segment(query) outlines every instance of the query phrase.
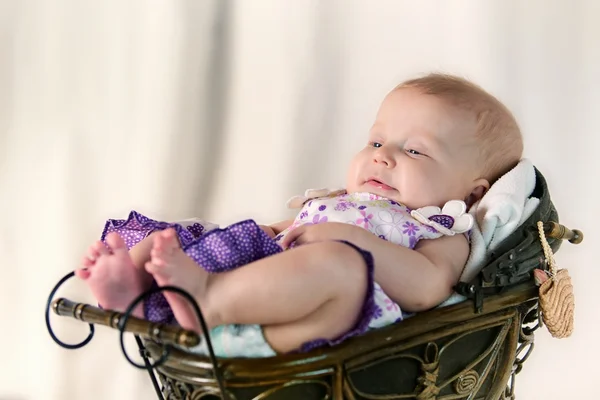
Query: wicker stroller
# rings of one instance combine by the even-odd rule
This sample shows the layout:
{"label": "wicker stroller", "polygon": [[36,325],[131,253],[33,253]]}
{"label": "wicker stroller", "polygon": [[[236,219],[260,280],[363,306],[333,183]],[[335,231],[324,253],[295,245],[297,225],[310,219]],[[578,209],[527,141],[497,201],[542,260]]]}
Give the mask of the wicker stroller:
{"label": "wicker stroller", "polygon": [[[558,223],[558,215],[552,203],[544,177],[536,169],[536,186],[532,196],[540,198],[540,204],[531,216],[491,254],[487,264],[472,282],[462,282],[454,289],[469,299],[461,303],[420,313],[400,323],[373,331],[330,348],[321,348],[307,353],[287,355],[261,359],[220,359],[192,354],[181,349],[198,344],[200,337],[192,332],[131,317],[126,313],[115,312],[61,298],[53,300],[58,287],[73,274],[68,275],[59,282],[48,298],[46,320],[51,337],[63,347],[74,349],[87,344],[94,334],[94,324],[101,324],[120,330],[122,349],[124,332],[134,333],[145,363],[137,366],[125,353],[126,358],[136,366],[147,369],[159,399],[329,399],[514,399],[515,378],[533,349],[534,331],[540,327],[538,292],[532,273],[535,268],[547,269],[536,223],[541,220],[552,251],[558,250],[563,239],[578,244],[584,237],[578,230],[571,231]],[[53,334],[49,322],[50,309],[59,315],[72,317],[90,324],[91,333],[84,342],[73,345],[64,344]]]}

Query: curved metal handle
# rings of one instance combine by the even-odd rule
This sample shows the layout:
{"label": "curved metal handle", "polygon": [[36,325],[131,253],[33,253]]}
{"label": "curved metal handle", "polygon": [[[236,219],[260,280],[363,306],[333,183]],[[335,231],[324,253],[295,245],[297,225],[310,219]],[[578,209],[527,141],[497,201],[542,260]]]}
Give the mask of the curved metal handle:
{"label": "curved metal handle", "polygon": [[571,230],[564,226],[558,223],[552,221],[544,223],[544,232],[547,237],[564,240],[568,240],[570,243],[577,244],[581,243],[583,239],[583,233],[579,230],[575,229]]}
{"label": "curved metal handle", "polygon": [[[189,348],[196,346],[200,343],[200,336],[195,332],[164,324],[154,323],[134,317],[129,317],[123,330],[167,344],[174,344]],[[90,323],[102,325],[117,329],[124,315],[119,312],[108,310],[104,310],[88,304],[82,303],[77,303],[64,298],[58,298],[52,304],[52,309],[57,315],[70,317]]]}

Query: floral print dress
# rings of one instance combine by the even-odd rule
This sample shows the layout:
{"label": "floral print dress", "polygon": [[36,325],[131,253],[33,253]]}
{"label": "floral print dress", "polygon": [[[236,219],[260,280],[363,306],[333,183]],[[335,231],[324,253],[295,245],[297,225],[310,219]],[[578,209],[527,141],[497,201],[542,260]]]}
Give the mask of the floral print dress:
{"label": "floral print dress", "polygon": [[[337,222],[355,225],[368,230],[380,238],[408,248],[413,249],[420,239],[434,239],[444,235],[433,227],[420,222],[412,216],[409,208],[394,201],[380,196],[365,192],[361,193],[343,194],[333,197],[316,198],[306,202],[290,227],[275,238],[276,242],[281,242],[290,231],[302,225],[329,222]],[[374,286],[374,306],[368,328],[377,328],[392,324],[403,319],[403,314],[398,304],[391,300],[375,281]]]}

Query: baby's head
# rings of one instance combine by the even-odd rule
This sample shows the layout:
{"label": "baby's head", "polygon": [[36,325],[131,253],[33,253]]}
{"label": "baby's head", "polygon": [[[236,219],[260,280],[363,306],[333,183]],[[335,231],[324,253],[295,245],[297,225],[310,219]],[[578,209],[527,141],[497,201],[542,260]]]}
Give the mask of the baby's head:
{"label": "baby's head", "polygon": [[442,206],[451,199],[465,200],[468,207],[480,199],[494,181],[514,167],[522,157],[523,143],[519,127],[509,110],[494,97],[479,87],[463,79],[446,75],[432,74],[427,76],[402,83],[389,93],[381,104],[374,124],[370,131],[367,146],[355,156],[351,164],[347,180],[347,192],[369,192],[390,198],[413,209],[431,205]]}

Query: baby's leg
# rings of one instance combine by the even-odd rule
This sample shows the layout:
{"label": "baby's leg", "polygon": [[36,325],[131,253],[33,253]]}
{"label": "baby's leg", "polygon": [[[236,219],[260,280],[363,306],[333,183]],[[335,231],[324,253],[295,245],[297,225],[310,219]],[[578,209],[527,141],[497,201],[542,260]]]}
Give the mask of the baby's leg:
{"label": "baby's leg", "polygon": [[[124,311],[137,296],[150,287],[153,278],[143,268],[143,261],[149,258],[148,241],[140,243],[129,252],[123,240],[118,234],[113,232],[106,236],[106,245],[99,240],[92,245],[82,263],[84,268],[75,271],[76,275],[86,282],[98,302],[103,308],[120,311]],[[144,317],[141,305],[133,311],[136,317]],[[145,250],[146,256],[142,256]]]}
{"label": "baby's leg", "polygon": [[[168,229],[157,234],[154,239],[151,253],[151,258],[145,265],[146,271],[151,274],[160,287],[169,286],[175,286],[183,289],[192,295],[198,304],[201,304],[199,300],[200,294],[205,292],[208,276],[208,272],[203,269],[192,259],[185,254],[181,248],[173,229]],[[163,292],[168,302],[178,323],[184,328],[200,331],[200,324],[192,307],[188,301],[178,294],[171,292]],[[203,308],[203,314],[206,319],[206,313]]]}
{"label": "baby's leg", "polygon": [[[173,232],[166,231],[156,237],[151,262],[147,264],[147,270],[152,273],[159,285],[173,285],[183,288],[193,296],[201,307],[210,328],[224,324],[257,324],[265,326],[265,334],[272,347],[278,352],[287,352],[298,348],[305,342],[319,338],[334,339],[342,335],[353,327],[361,311],[367,290],[367,268],[364,260],[359,253],[347,245],[337,242],[323,242],[305,245],[252,263],[232,271],[210,275],[191,260],[177,245]],[[178,322],[185,328],[199,330],[199,324],[189,304],[176,295],[172,294],[168,298]]]}

